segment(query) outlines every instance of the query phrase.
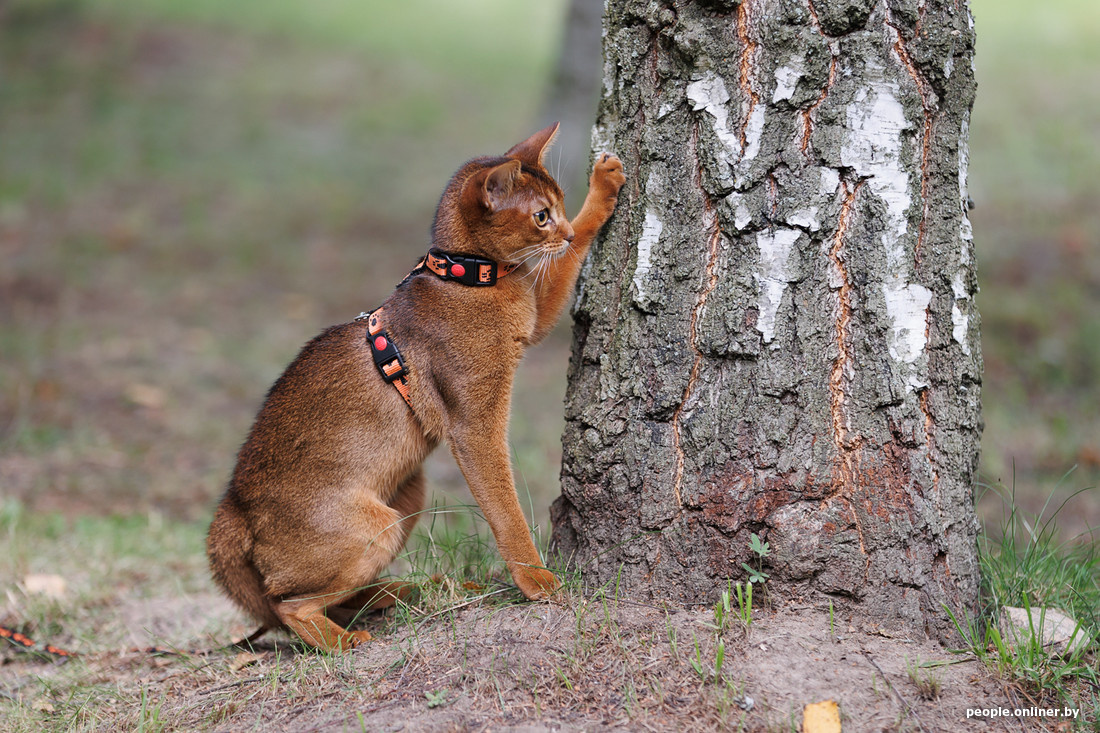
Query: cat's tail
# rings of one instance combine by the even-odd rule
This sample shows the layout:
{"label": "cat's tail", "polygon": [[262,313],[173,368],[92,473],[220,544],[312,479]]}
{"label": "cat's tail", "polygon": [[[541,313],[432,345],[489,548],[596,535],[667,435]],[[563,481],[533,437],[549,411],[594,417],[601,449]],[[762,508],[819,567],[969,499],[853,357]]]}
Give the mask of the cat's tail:
{"label": "cat's tail", "polygon": [[273,602],[265,591],[262,577],[251,561],[252,535],[240,511],[230,497],[225,497],[217,508],[207,538],[207,554],[214,579],[231,599],[266,628],[281,628],[284,624],[275,613]]}

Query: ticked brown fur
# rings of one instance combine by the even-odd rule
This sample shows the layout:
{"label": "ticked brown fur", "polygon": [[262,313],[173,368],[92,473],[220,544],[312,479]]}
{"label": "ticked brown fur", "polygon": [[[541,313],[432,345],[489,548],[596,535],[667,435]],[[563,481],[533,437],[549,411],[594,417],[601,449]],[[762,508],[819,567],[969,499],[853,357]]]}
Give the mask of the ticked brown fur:
{"label": "ticked brown fur", "polygon": [[383,303],[385,326],[408,366],[412,410],[376,370],[367,341],[366,320],[331,327],[309,343],[273,386],[241,451],[227,490],[216,511],[206,543],[214,579],[236,603],[268,628],[288,627],[312,647],[346,650],[371,637],[364,631],[349,632],[338,623],[346,609],[389,606],[403,590],[400,584],[376,583],[377,577],[404,545],[424,505],[423,459],[445,439],[494,534],[499,550],[520,590],[529,599],[547,598],[561,583],[542,563],[516,496],[507,439],[513,376],[526,348],[546,337],[567,302],[594,237],[613,212],[624,177],[620,161],[609,153],[598,156],[581,213],[570,223],[563,210],[561,190],[541,163],[557,129],[555,124],[512,148],[502,157],[472,159],[457,172],[444,191],[433,228],[432,245],[448,253],[474,255],[520,266],[490,287],[469,287],[425,273],[408,279]]}

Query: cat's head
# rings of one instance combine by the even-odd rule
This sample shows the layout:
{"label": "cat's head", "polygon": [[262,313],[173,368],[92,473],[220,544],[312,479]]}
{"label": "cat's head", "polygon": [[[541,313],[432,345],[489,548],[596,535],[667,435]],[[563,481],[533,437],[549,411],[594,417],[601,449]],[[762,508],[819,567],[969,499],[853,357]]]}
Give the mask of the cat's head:
{"label": "cat's head", "polygon": [[509,149],[504,156],[477,158],[466,163],[453,177],[442,197],[433,228],[433,245],[446,251],[484,256],[502,263],[536,262],[541,255],[555,255],[566,250],[575,234],[565,213],[561,188],[543,166],[543,160],[559,126],[555,123]]}

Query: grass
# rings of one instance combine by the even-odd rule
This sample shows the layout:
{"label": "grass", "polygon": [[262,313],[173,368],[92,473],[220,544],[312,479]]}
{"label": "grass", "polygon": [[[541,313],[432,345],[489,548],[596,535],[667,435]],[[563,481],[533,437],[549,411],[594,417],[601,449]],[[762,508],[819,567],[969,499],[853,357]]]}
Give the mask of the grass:
{"label": "grass", "polygon": [[[190,621],[162,631],[165,646],[187,647],[202,639],[210,649],[227,641],[236,622],[225,611],[202,618],[209,594],[201,557],[202,525],[148,517],[78,519],[29,513],[10,501],[0,514],[6,574],[55,573],[69,580],[69,594],[62,602],[19,592],[9,596],[8,613],[22,620],[25,631],[87,653],[60,666],[40,664],[23,653],[9,653],[3,692],[24,704],[3,703],[13,730],[89,730],[105,726],[156,730],[254,719],[258,699],[270,723],[290,707],[329,710],[326,700],[367,710],[412,684],[425,709],[440,712],[472,703],[516,711],[517,700],[536,700],[545,712],[583,704],[595,679],[615,691],[601,705],[624,721],[674,713],[687,702],[706,728],[725,729],[751,723],[785,727],[784,708],[747,695],[740,662],[753,614],[731,593],[707,613],[686,616],[626,605],[615,587],[585,588],[577,575],[565,575],[567,604],[524,604],[508,580],[477,510],[470,506],[438,505],[426,513],[400,564],[407,579],[420,585],[420,594],[382,617],[370,617],[373,656],[300,653],[301,645],[282,636],[260,644],[256,656],[223,652],[158,659],[142,653],[98,652],[132,644],[135,603],[129,589],[195,602]],[[1002,605],[1044,603],[1073,613],[1094,634],[1098,594],[1096,551],[1053,544],[1054,517],[1036,522],[1011,509],[998,542],[983,534],[981,554],[990,614]],[[1023,702],[1080,707],[1088,720],[1097,721],[1095,648],[1063,659],[1032,643],[1013,646],[1000,636],[992,616],[958,621],[970,653],[1018,690]],[[934,702],[945,690],[940,663],[922,663],[918,657],[903,668],[919,699]],[[756,632],[753,643],[774,643],[768,632]],[[824,645],[837,647],[834,633],[821,632]]]}
{"label": "grass", "polygon": [[[980,536],[979,558],[981,562],[985,607],[979,617],[952,616],[965,644],[965,650],[1019,688],[1027,701],[1040,706],[1079,709],[1094,728],[1100,724],[1100,675],[1095,664],[1100,629],[1100,547],[1092,536],[1060,542],[1056,520],[1068,504],[1029,517],[1014,503],[1012,492],[996,486],[1004,502],[1005,514],[997,534],[987,532]],[[1077,621],[1074,637],[1090,641],[1067,653],[1044,645],[1043,627],[1047,609],[1058,609]],[[1012,606],[1028,610],[1030,627],[1010,634],[1000,621],[1002,609]]]}
{"label": "grass", "polygon": [[936,669],[939,665],[935,663],[931,664],[922,663],[918,659],[906,665],[909,679],[921,698],[927,700],[936,700],[942,692],[942,681]]}

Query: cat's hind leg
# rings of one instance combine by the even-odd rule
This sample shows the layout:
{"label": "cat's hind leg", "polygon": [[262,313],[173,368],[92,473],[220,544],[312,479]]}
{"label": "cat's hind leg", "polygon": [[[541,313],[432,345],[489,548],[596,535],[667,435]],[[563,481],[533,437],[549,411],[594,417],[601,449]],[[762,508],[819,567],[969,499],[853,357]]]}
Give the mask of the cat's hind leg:
{"label": "cat's hind leg", "polygon": [[281,621],[308,644],[321,649],[344,651],[372,638],[367,631],[348,631],[326,615],[328,609],[341,606],[373,585],[374,581],[403,545],[406,537],[402,515],[395,509],[373,497],[361,497],[355,509],[345,506],[337,526],[329,527],[321,539],[325,542],[324,556],[315,559],[315,564],[329,579],[320,587],[315,587],[308,593],[290,593],[275,605],[275,611]]}
{"label": "cat's hind leg", "polygon": [[[329,608],[328,616],[337,618],[334,612],[341,614],[346,621],[350,622],[367,610],[378,610],[391,607],[397,603],[405,600],[417,590],[417,586],[413,583],[398,580],[374,582],[339,604],[339,610]],[[417,469],[412,475],[400,484],[389,502],[389,506],[401,517],[400,524],[401,539],[400,548],[404,546],[424,509],[426,485],[423,469]]]}

